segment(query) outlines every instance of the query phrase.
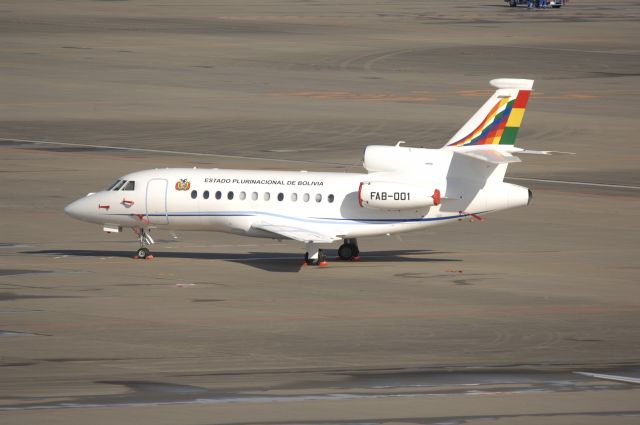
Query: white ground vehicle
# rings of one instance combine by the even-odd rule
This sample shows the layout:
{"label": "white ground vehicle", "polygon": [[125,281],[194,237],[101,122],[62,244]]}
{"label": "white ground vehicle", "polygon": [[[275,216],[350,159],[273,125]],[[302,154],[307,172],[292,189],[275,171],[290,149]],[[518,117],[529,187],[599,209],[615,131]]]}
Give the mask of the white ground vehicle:
{"label": "white ground vehicle", "polygon": [[[511,7],[515,7],[519,5],[523,5],[527,6],[529,4],[529,0],[503,0]],[[565,0],[548,0],[547,5],[548,7],[559,8],[565,5]],[[533,0],[534,5],[536,6],[539,4],[539,0]]]}

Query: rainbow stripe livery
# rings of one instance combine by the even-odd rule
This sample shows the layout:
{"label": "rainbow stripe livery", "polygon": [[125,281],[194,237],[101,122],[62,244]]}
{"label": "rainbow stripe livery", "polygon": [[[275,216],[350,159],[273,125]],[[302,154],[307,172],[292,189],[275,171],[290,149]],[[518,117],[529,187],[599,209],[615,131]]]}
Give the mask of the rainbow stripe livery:
{"label": "rainbow stripe livery", "polygon": [[514,145],[517,134],[522,121],[527,102],[529,98],[530,91],[521,90],[515,99],[504,98],[499,100],[497,104],[493,107],[489,114],[476,129],[459,141],[449,144],[449,146],[464,146],[493,144]]}
{"label": "rainbow stripe livery", "polygon": [[527,80],[497,79],[490,83],[498,89],[494,94],[458,132],[445,146],[450,147],[462,147],[484,145],[507,145],[514,146],[517,134],[521,124],[527,103],[530,96],[533,81]]}

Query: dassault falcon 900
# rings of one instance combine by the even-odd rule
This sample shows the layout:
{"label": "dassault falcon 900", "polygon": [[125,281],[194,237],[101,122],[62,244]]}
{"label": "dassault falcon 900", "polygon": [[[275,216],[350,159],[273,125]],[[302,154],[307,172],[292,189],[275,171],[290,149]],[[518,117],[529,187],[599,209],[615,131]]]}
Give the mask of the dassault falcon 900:
{"label": "dassault falcon 900", "polygon": [[503,181],[508,164],[521,161],[515,154],[550,154],[550,151],[533,151],[515,147],[515,141],[533,85],[533,80],[501,78],[490,82],[497,90],[441,149],[403,147],[400,142],[394,146],[367,146],[363,163],[366,173],[352,173],[178,168],[139,171],[122,176],[106,189],[74,201],[64,209],[67,214],[77,219],[102,225],[105,232],[119,232],[126,228],[132,228],[141,243],[135,255],[141,259],[151,256],[148,247],[152,242],[151,229],[216,231],[254,237],[295,240],[306,244],[306,264],[325,265],[327,259],[322,247],[341,240],[338,255],[342,260],[353,260],[359,257],[358,238],[407,232],[509,208],[528,205],[533,193],[526,188]]}

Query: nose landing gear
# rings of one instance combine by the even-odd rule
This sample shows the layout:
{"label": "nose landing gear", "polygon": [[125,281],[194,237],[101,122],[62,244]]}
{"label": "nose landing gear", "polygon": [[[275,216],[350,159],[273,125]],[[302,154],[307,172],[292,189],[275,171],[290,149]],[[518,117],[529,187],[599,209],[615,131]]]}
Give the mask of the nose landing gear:
{"label": "nose landing gear", "polygon": [[140,244],[140,248],[136,252],[134,259],[147,259],[149,260],[154,258],[147,246],[153,244],[154,242],[153,238],[150,235],[150,230],[146,230],[143,228],[134,228],[133,231],[138,237]]}

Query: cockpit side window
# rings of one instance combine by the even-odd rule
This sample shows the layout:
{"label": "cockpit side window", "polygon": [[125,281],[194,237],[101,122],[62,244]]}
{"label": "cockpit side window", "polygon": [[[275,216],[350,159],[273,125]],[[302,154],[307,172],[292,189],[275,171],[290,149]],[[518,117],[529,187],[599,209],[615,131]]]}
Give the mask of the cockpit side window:
{"label": "cockpit side window", "polygon": [[135,181],[128,181],[126,185],[122,188],[122,190],[127,191],[131,191],[135,190]]}
{"label": "cockpit side window", "polygon": [[113,184],[109,186],[106,190],[109,191],[113,190],[115,186],[119,184],[122,181],[120,180],[116,180]]}
{"label": "cockpit side window", "polygon": [[112,188],[113,191],[117,191],[127,182],[124,180],[122,180]]}

